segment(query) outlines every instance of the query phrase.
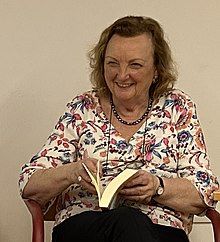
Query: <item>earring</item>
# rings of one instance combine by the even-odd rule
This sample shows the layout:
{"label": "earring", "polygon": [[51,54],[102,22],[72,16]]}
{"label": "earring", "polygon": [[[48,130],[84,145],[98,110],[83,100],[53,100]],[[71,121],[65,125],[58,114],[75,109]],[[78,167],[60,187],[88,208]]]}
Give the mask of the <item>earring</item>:
{"label": "earring", "polygon": [[155,75],[153,78],[153,84],[155,84],[158,80],[158,76]]}

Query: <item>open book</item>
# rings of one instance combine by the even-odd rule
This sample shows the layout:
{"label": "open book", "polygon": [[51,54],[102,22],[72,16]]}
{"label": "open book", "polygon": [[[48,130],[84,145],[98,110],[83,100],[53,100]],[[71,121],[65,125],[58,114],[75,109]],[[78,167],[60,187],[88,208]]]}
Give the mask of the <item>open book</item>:
{"label": "open book", "polygon": [[104,208],[108,208],[110,209],[114,207],[114,204],[116,200],[117,194],[124,183],[135,174],[138,170],[130,169],[127,168],[112,180],[110,182],[104,189],[102,186],[100,180],[100,164],[101,163],[97,162],[97,174],[94,175],[88,168],[84,163],[82,163],[84,167],[92,181],[93,186],[94,185],[98,195],[99,203],[99,207]]}

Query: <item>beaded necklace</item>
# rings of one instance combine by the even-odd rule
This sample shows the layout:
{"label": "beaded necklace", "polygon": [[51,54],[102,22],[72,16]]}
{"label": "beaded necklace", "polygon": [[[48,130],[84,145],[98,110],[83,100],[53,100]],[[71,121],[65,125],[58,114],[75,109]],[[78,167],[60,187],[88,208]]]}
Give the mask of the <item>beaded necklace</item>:
{"label": "beaded necklace", "polygon": [[110,100],[111,108],[112,110],[114,115],[117,119],[117,120],[123,124],[128,125],[136,125],[142,122],[148,115],[152,107],[153,99],[154,98],[150,98],[149,100],[147,109],[142,116],[138,119],[132,122],[128,122],[122,119],[115,108],[115,106],[113,102],[112,98],[112,96]]}

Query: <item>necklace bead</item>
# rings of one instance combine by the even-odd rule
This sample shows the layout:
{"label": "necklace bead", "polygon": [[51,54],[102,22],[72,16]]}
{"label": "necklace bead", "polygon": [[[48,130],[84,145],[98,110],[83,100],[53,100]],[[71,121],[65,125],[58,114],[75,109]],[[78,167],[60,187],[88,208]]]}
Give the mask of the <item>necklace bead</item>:
{"label": "necklace bead", "polygon": [[142,122],[148,115],[152,107],[153,100],[151,97],[149,100],[147,109],[142,116],[138,119],[132,122],[128,122],[122,119],[115,108],[115,106],[111,97],[110,101],[111,107],[114,115],[117,119],[117,120],[123,124],[128,125],[136,125]]}

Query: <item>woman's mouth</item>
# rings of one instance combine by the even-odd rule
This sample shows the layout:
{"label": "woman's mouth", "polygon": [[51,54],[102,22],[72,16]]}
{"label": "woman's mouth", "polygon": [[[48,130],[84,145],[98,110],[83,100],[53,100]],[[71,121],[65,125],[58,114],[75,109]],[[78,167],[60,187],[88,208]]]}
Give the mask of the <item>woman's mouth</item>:
{"label": "woman's mouth", "polygon": [[117,85],[121,88],[127,88],[133,85],[133,83],[120,83],[116,82]]}

